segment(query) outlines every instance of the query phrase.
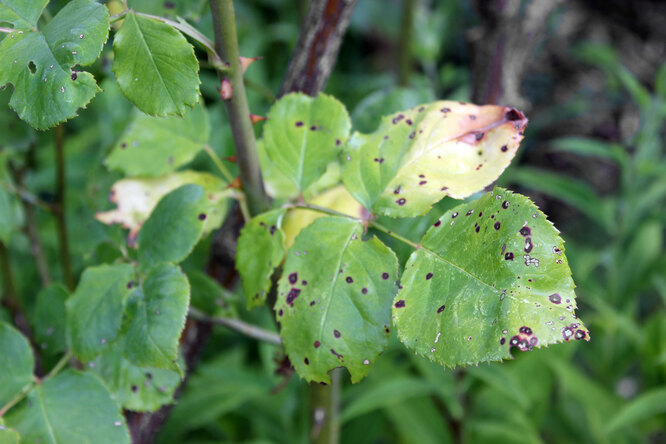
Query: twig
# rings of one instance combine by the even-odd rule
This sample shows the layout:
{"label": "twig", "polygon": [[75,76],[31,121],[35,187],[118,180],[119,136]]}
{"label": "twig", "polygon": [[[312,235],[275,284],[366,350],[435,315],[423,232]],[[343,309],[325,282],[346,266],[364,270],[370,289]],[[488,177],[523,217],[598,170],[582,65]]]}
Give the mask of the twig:
{"label": "twig", "polygon": [[209,316],[202,312],[194,308],[190,308],[189,314],[192,317],[199,320],[216,324],[221,325],[249,337],[273,344],[277,345],[281,345],[282,343],[281,337],[277,334],[251,324],[246,323],[240,319]]}
{"label": "twig", "polygon": [[246,195],[249,209],[252,215],[258,214],[268,209],[268,198],[263,186],[253,126],[250,120],[250,115],[239,57],[234,9],[232,0],[209,0],[213,21],[213,26],[215,37],[215,47],[220,58],[226,61],[229,67],[229,72],[225,74],[220,73],[220,80],[227,80],[231,83],[232,97],[225,102],[235,146],[241,182]]}
{"label": "twig", "polygon": [[8,250],[4,243],[0,241],[0,268],[2,273],[3,291],[4,294],[2,299],[6,306],[10,308],[12,311],[20,309],[20,300],[18,296],[18,293],[11,267]]}
{"label": "twig", "polygon": [[60,260],[65,283],[70,291],[74,291],[74,281],[71,267],[65,208],[66,196],[66,167],[64,155],[65,135],[64,127],[61,123],[55,129],[56,173],[56,202],[54,216],[55,214],[59,245]]}

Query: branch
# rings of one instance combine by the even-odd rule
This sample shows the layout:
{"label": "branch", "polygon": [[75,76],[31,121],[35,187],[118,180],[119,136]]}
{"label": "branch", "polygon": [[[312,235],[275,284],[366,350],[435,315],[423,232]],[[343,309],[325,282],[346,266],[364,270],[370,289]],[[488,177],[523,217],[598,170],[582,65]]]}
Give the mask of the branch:
{"label": "branch", "polygon": [[312,0],[295,49],[292,55],[288,70],[280,91],[279,96],[292,92],[303,92],[309,95],[315,95],[324,88],[336,62],[339,49],[344,35],[348,27],[356,0]]}
{"label": "branch", "polygon": [[226,61],[229,67],[228,72],[219,72],[221,81],[229,81],[231,85],[232,95],[230,99],[224,100],[235,146],[240,178],[247,197],[248,206],[252,215],[258,214],[268,209],[268,199],[263,186],[253,127],[250,118],[250,113],[244,86],[242,69],[240,65],[234,9],[232,0],[210,0],[210,5],[213,21],[215,40],[215,47],[220,58]]}
{"label": "branch", "polygon": [[230,329],[238,332],[246,336],[273,344],[277,345],[281,345],[282,343],[281,337],[277,334],[251,324],[246,323],[240,319],[209,316],[199,310],[190,307],[189,315],[195,319],[224,326]]}
{"label": "branch", "polygon": [[66,166],[64,153],[65,137],[65,133],[63,123],[55,128],[56,174],[56,201],[54,214],[55,214],[59,245],[60,260],[63,274],[63,279],[70,291],[74,291],[74,280],[71,267],[65,208],[66,196]]}

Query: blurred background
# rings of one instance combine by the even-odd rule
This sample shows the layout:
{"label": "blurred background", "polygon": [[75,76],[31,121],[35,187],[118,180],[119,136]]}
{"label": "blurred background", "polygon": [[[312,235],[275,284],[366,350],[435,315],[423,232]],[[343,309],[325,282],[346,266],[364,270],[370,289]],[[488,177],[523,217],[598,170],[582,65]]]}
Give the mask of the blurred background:
{"label": "blurred background", "polygon": [[[664,252],[664,223],[666,219],[666,161],[663,142],[666,98],[666,1],[652,0],[523,1],[517,0],[358,0],[326,91],[346,104],[357,130],[372,131],[382,115],[438,99],[509,105],[523,110],[530,120],[519,154],[497,184],[530,196],[562,233],[577,289],[578,313],[590,329],[592,340],[516,354],[514,361],[448,371],[406,351],[393,335],[389,348],[360,385],[344,382],[340,401],[341,443],[666,443],[666,256]],[[202,347],[200,361],[161,431],[158,443],[308,443],[311,431],[307,385],[292,373],[276,348],[217,327]],[[76,269],[111,258],[124,243],[123,231],[94,222],[93,213],[109,208],[107,194],[111,184],[120,177],[104,168],[101,161],[129,120],[131,108],[113,85],[109,51],[92,70],[105,92],[68,125],[69,208]],[[264,116],[278,92],[309,5],[307,0],[235,1],[241,55],[264,57],[249,68],[246,75],[251,112]],[[219,97],[217,76],[203,64],[200,78],[212,125],[211,144],[221,157],[233,154],[231,137]],[[211,37],[211,22],[206,0],[174,1],[134,0],[129,5],[145,13],[183,16]],[[39,279],[30,252],[28,236],[12,239],[12,258],[22,294],[35,294]],[[24,181],[48,202],[53,178],[53,149],[41,149],[31,154],[34,170]],[[1,112],[0,123],[12,131],[0,136],[2,144],[26,147],[52,143],[50,138],[27,129],[9,113]],[[419,224],[413,220],[385,221],[394,229],[416,240],[444,210],[457,203],[446,199]],[[202,242],[183,268],[205,269],[213,239]],[[246,312],[241,301],[237,308],[245,319],[275,329],[268,308]],[[42,240],[49,256],[57,261],[57,237],[46,234]],[[194,162],[201,169],[211,168],[204,154]],[[403,262],[410,252],[394,245]],[[53,223],[47,216],[39,216],[43,227]]]}

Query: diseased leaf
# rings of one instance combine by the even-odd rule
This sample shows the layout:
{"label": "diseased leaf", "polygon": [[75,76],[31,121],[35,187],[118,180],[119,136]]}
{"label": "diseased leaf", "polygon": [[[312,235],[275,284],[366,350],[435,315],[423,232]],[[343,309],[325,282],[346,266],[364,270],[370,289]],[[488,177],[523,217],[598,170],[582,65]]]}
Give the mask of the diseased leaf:
{"label": "diseased leaf", "polygon": [[159,264],[148,273],[135,297],[129,301],[127,313],[130,322],[124,337],[124,346],[123,353],[134,365],[145,367],[154,367],[173,370],[178,372],[182,377],[183,371],[176,363],[178,355],[178,340],[183,329],[189,305],[190,288],[186,277],[178,267],[170,264]]}
{"label": "diseased leaf", "polygon": [[342,164],[343,170],[342,178],[345,185],[354,197],[373,213],[396,217],[407,217],[425,214],[433,204],[447,195],[460,199],[480,190],[495,180],[508,165],[518,149],[527,120],[522,113],[511,108],[490,105],[482,106],[445,101],[439,101],[385,117],[376,131],[370,134],[354,133],[344,149]]}
{"label": "diseased leaf", "polygon": [[114,396],[124,409],[141,412],[148,411],[153,411],[164,405],[172,402],[174,393],[181,381],[179,375],[173,371],[149,367],[137,367],[127,360],[122,354],[121,347],[114,345],[93,361],[91,370],[99,375]]}
{"label": "diseased leaf", "polygon": [[285,235],[281,227],[285,210],[277,209],[260,215],[249,221],[242,230],[238,242],[236,256],[236,267],[241,277],[248,309],[263,305],[271,286],[271,277],[276,267],[279,266],[285,255]]}
{"label": "diseased leaf", "polygon": [[421,246],[409,257],[401,282],[402,288],[394,300],[393,317],[400,339],[407,347],[441,365],[452,367],[510,358],[513,347],[523,351],[573,339],[589,339],[588,331],[574,313],[576,306],[573,281],[564,251],[563,242],[557,231],[536,206],[525,197],[500,188],[496,188],[479,200],[458,206],[441,217],[422,239]]}
{"label": "diseased leaf", "polygon": [[[0,43],[0,86],[11,83],[14,90],[9,104],[21,118],[37,129],[46,129],[75,116],[79,108],[86,106],[99,90],[92,75],[84,71],[74,71],[72,67],[89,65],[97,59],[108,36],[109,23],[108,12],[105,6],[90,0],[71,0],[60,11],[41,31],[31,30],[18,30],[9,34]],[[39,4],[29,8],[31,21]]]}
{"label": "diseased leaf", "polygon": [[52,355],[64,351],[66,347],[66,304],[69,294],[64,286],[58,283],[54,283],[41,290],[38,295],[33,317],[34,333],[34,338],[40,350],[45,353]]}
{"label": "diseased leaf", "polygon": [[199,89],[198,64],[192,45],[175,29],[169,25],[156,20],[139,16],[130,11],[125,17],[121,28],[115,37],[113,45],[114,53],[113,71],[122,92],[136,107],[148,115],[163,116],[174,114],[183,115],[188,107],[193,107],[199,99]]}
{"label": "diseased leaf", "polygon": [[134,119],[104,162],[111,169],[118,170],[129,176],[155,177],[170,173],[192,160],[208,141],[210,129],[208,115],[204,106],[201,102],[191,110],[187,111],[183,118],[176,116],[162,118],[152,117],[137,111]]}
{"label": "diseased leaf", "polygon": [[4,322],[0,322],[0,407],[5,405],[29,385],[33,380],[34,357],[28,340],[15,328]]}
{"label": "diseased leaf", "polygon": [[7,22],[12,24],[15,29],[29,30],[35,27],[44,8],[47,4],[49,0],[31,0],[27,1],[5,0],[0,0],[0,22]]}
{"label": "diseased leaf", "polygon": [[132,287],[134,268],[128,264],[119,264],[115,265],[102,265],[88,268],[84,271],[76,290],[66,304],[67,314],[68,340],[72,351],[81,361],[89,361],[99,354],[109,344],[115,339],[121,326],[121,320],[126,300]]}
{"label": "diseased leaf", "polygon": [[344,365],[349,371],[353,382],[359,382],[368,372],[371,364],[388,344],[390,317],[390,301],[396,290],[398,263],[394,253],[375,238],[362,241],[363,227],[358,221],[335,217],[320,218],[303,230],[289,252],[278,288],[278,296],[275,307],[286,352],[299,375],[308,381],[330,382],[329,370]]}
{"label": "diseased leaf", "polygon": [[52,378],[47,378],[28,393],[27,400],[9,412],[6,418],[7,425],[16,429],[21,434],[22,442],[29,443],[72,444],[103,443],[130,444],[129,432],[120,408],[99,379],[91,374],[68,370]]}
{"label": "diseased leaf", "polygon": [[117,209],[99,213],[95,216],[97,220],[107,225],[119,223],[125,228],[130,230],[128,237],[130,244],[134,244],[139,230],[162,197],[184,184],[194,184],[202,186],[210,202],[211,207],[204,222],[203,231],[204,235],[221,225],[227,211],[227,197],[231,194],[222,180],[212,174],[188,170],[153,179],[124,179],[117,182],[111,187],[110,200],[117,205]]}
{"label": "diseased leaf", "polygon": [[294,184],[298,191],[302,192],[319,179],[330,163],[336,161],[342,145],[348,138],[351,125],[349,116],[344,106],[335,98],[321,93],[315,98],[299,93],[294,93],[283,96],[271,109],[264,130],[264,148],[272,163]]}
{"label": "diseased leaf", "polygon": [[169,262],[177,263],[185,259],[190,253],[202,235],[204,222],[211,205],[201,185],[188,184],[180,187],[163,197],[157,205],[141,229],[138,236],[138,255],[140,264],[143,270],[148,270],[158,263]]}

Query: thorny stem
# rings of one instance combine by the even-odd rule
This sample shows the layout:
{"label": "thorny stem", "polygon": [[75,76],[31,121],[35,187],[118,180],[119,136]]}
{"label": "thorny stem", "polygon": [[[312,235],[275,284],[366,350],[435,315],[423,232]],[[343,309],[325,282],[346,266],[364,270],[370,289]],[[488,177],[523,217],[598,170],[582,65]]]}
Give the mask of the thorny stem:
{"label": "thorny stem", "polygon": [[74,290],[74,281],[71,267],[65,207],[66,197],[66,168],[64,156],[65,134],[64,127],[61,123],[55,129],[56,172],[56,202],[54,214],[55,214],[59,246],[60,260],[65,283],[70,291]]}
{"label": "thorny stem", "polygon": [[240,177],[247,199],[248,206],[251,214],[256,215],[268,209],[268,199],[263,186],[253,126],[250,120],[250,115],[239,57],[234,9],[232,0],[209,0],[213,21],[213,26],[217,53],[222,60],[226,60],[229,67],[228,73],[224,74],[220,72],[218,77],[230,81],[233,93],[231,99],[225,101],[228,116],[235,145]]}
{"label": "thorny stem", "polygon": [[[361,219],[356,218],[347,214],[323,207],[305,203],[297,203],[295,204],[286,204],[282,206],[282,208],[289,209],[306,209],[334,216],[342,217],[359,222],[366,222]],[[380,224],[372,220],[367,221],[369,227],[375,228],[379,231],[383,232],[389,236],[412,247],[412,248],[416,249],[420,248],[419,245],[411,241],[405,237],[392,231]]]}
{"label": "thorny stem", "polygon": [[281,337],[277,334],[251,324],[246,323],[240,319],[209,316],[201,311],[194,308],[190,308],[189,313],[191,317],[199,320],[224,326],[230,329],[243,334],[246,336],[273,344],[277,345],[281,345],[282,343]]}
{"label": "thorny stem", "polygon": [[27,395],[37,384],[41,384],[44,380],[49,379],[57,375],[65,366],[72,357],[72,353],[69,351],[63,355],[63,356],[48,374],[46,377],[40,380],[36,379],[30,384],[25,387],[22,391],[0,409],[0,417],[1,417],[14,406],[24,399]]}

